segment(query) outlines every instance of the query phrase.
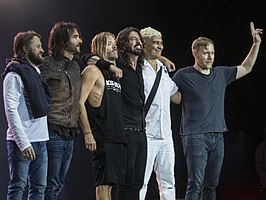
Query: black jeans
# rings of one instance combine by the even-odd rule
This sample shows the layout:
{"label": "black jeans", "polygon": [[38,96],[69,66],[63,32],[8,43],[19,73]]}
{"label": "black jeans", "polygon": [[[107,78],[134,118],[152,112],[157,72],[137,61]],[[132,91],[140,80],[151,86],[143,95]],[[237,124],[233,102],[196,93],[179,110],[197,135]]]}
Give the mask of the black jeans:
{"label": "black jeans", "polygon": [[136,129],[125,129],[125,133],[127,141],[127,159],[127,163],[125,179],[125,183],[123,184],[118,185],[117,195],[117,199],[120,200],[139,200],[139,192],[143,185],[145,169],[147,156],[147,140],[145,131]]}

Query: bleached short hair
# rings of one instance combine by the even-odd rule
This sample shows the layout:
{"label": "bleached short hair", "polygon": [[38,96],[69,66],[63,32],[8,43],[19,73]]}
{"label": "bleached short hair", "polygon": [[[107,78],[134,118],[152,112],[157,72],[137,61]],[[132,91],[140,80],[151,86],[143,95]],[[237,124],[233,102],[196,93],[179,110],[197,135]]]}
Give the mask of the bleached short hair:
{"label": "bleached short hair", "polygon": [[140,33],[143,39],[147,38],[151,38],[155,36],[162,37],[162,36],[161,32],[158,31],[150,27],[147,27],[142,29],[141,28]]}

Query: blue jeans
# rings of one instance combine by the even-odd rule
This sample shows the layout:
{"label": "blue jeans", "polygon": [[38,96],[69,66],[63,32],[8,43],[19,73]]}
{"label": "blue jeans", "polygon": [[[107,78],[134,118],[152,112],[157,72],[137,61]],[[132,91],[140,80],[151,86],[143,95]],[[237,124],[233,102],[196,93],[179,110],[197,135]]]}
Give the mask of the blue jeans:
{"label": "blue jeans", "polygon": [[57,135],[55,131],[49,130],[49,135],[50,139],[47,143],[48,157],[48,170],[47,185],[45,193],[45,199],[48,200],[55,200],[59,197],[58,196],[64,185],[64,181],[70,165],[72,158],[74,143],[74,139],[68,140],[66,140]]}
{"label": "blue jeans", "polygon": [[32,161],[25,159],[22,155],[22,153],[14,141],[7,141],[7,147],[9,167],[10,182],[9,180],[7,199],[10,200],[21,200],[23,197],[23,193],[28,182],[28,199],[33,200],[40,200],[44,199],[44,195],[45,191],[47,174],[47,166],[48,160],[47,155],[46,142],[32,142],[31,144],[34,150],[36,155],[36,159]]}
{"label": "blue jeans", "polygon": [[218,186],[224,155],[224,139],[222,133],[205,133],[207,134],[191,135],[182,136],[182,141],[184,153],[186,159],[188,176],[188,180],[185,199],[188,200],[216,200],[216,187]]}

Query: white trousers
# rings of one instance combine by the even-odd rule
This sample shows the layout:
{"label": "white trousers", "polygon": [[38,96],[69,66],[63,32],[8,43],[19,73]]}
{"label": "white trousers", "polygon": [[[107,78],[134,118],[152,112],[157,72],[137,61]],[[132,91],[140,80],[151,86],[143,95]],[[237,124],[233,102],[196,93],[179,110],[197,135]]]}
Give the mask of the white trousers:
{"label": "white trousers", "polygon": [[147,160],[145,172],[144,183],[142,188],[140,191],[140,200],[144,200],[146,195],[148,184],[151,176],[153,168],[156,174],[156,178],[158,185],[160,200],[176,200],[175,181],[174,171],[175,161],[175,154],[173,142],[172,138],[165,140],[161,140],[157,139],[147,138]]}

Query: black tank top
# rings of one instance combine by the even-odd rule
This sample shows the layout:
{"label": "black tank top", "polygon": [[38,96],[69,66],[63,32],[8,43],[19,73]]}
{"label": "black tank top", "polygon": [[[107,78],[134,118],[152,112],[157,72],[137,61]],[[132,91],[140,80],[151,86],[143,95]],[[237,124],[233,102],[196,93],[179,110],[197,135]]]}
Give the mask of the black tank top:
{"label": "black tank top", "polygon": [[101,70],[102,73],[105,80],[105,87],[101,104],[99,107],[93,107],[87,102],[87,107],[89,118],[90,124],[92,128],[92,132],[97,143],[98,142],[123,143],[126,143],[124,132],[121,96],[121,86],[117,78],[114,77],[109,71],[105,70]]}

